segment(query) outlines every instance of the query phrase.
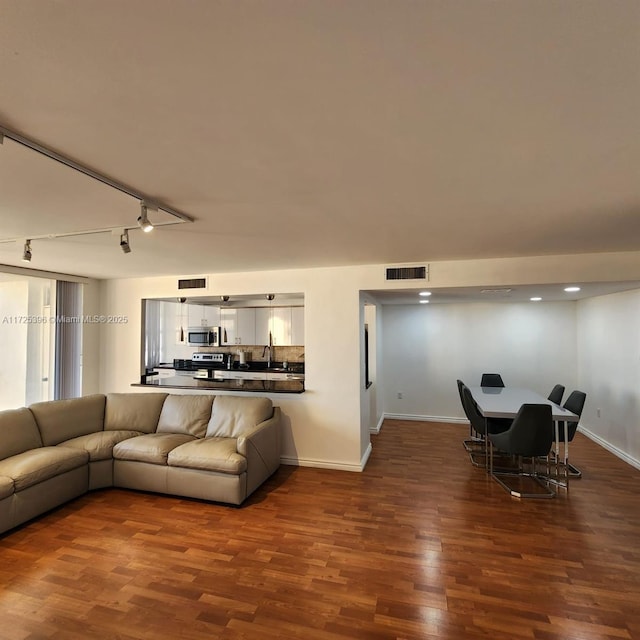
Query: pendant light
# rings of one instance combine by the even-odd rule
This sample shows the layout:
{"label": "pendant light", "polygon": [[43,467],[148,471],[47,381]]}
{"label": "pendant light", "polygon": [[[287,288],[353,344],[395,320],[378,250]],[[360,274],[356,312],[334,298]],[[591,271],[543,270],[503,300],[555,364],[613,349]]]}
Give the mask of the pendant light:
{"label": "pendant light", "polygon": [[180,325],[179,342],[184,343],[185,339],[184,329],[183,324],[183,315],[184,303],[186,302],[186,298],[182,296],[179,300],[179,301],[181,305],[180,310]]}

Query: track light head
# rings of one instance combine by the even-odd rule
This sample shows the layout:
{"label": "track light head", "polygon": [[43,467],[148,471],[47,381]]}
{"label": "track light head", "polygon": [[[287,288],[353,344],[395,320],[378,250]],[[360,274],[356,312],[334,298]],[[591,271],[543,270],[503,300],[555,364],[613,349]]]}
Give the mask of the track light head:
{"label": "track light head", "polygon": [[131,252],[131,248],[129,242],[128,230],[125,229],[123,233],[120,234],[120,248],[122,249],[123,253],[127,254]]}
{"label": "track light head", "polygon": [[140,205],[141,209],[141,215],[137,219],[138,224],[141,229],[145,232],[149,232],[153,230],[154,226],[148,219],[148,207],[145,201],[141,201]]}
{"label": "track light head", "polygon": [[30,238],[25,241],[23,252],[22,260],[25,262],[30,262],[32,258],[31,242]]}

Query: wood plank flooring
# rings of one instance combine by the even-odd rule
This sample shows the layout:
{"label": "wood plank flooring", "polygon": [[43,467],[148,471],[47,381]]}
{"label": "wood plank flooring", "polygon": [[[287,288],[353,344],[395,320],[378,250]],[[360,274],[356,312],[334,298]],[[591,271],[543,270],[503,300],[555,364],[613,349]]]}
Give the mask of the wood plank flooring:
{"label": "wood plank flooring", "polygon": [[461,444],[469,428],[452,424],[386,421],[380,434],[372,437],[373,452],[364,474],[285,466],[241,508],[114,489],[91,493],[0,538],[0,638],[4,640],[171,639],[413,640],[424,639],[559,640],[640,639],[640,472],[578,434],[572,446],[572,458],[583,471],[583,478],[572,483],[569,494],[549,500],[515,500],[471,463]]}

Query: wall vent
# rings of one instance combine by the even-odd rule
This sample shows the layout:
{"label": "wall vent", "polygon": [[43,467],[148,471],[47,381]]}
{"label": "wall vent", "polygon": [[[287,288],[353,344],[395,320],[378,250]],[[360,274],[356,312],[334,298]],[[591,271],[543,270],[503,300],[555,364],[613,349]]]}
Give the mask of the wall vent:
{"label": "wall vent", "polygon": [[385,276],[386,280],[426,280],[428,273],[427,266],[423,265],[421,266],[389,267],[386,268],[386,274]]}
{"label": "wall vent", "polygon": [[207,282],[206,278],[195,278],[191,279],[178,279],[178,290],[191,289],[207,289]]}

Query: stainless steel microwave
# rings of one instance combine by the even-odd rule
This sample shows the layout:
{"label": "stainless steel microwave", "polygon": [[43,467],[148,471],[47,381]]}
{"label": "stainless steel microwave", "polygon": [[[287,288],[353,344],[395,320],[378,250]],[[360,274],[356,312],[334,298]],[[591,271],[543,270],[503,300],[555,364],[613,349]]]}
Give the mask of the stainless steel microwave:
{"label": "stainless steel microwave", "polygon": [[221,346],[221,334],[220,327],[192,327],[188,329],[187,336],[187,344],[195,346]]}

